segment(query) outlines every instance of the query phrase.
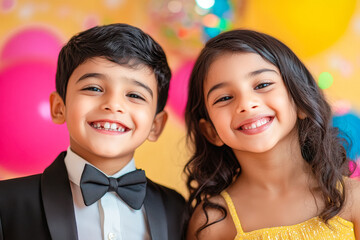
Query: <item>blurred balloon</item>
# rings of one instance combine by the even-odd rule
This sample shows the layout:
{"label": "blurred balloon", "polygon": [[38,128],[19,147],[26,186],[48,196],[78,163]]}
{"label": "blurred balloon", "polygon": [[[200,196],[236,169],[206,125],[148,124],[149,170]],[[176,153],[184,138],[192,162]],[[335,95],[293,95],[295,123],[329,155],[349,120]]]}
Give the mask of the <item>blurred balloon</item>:
{"label": "blurred balloon", "polygon": [[20,175],[31,174],[40,172],[53,161],[56,156],[61,150],[65,150],[68,145],[68,137],[65,124],[64,126],[55,125],[51,120],[49,105],[49,96],[51,92],[55,90],[55,82],[56,62],[58,53],[61,46],[61,41],[52,33],[44,29],[38,28],[34,29],[28,28],[12,36],[5,45],[1,54],[1,61],[3,64],[0,70],[0,83],[4,90],[1,95],[2,99],[0,102],[0,130],[2,133],[0,140],[0,150],[1,152],[0,163],[1,168],[12,172],[16,175]]}
{"label": "blurred balloon", "polygon": [[242,18],[237,20],[237,25],[243,27],[255,29],[259,31],[265,32],[279,38],[292,48],[298,54],[302,57],[308,57],[318,53],[328,48],[340,39],[348,28],[356,8],[357,0],[340,1],[336,0],[320,1],[307,0],[299,1],[277,0],[273,1],[263,0],[246,1],[246,11]]}
{"label": "blurred balloon", "polygon": [[61,47],[62,43],[58,37],[48,31],[44,29],[36,28],[29,28],[21,31],[13,35],[4,45],[0,57],[1,62],[25,61],[23,60],[32,61],[35,59],[50,59],[56,61],[59,52]]}
{"label": "blurred balloon", "polygon": [[348,113],[341,115],[335,115],[333,118],[333,126],[339,128],[340,132],[341,130],[340,136],[347,140],[349,142],[349,146],[345,146],[348,155],[350,159],[354,160],[354,161],[360,158],[360,127],[359,129],[360,123],[360,116],[353,112],[348,112]]}
{"label": "blurred balloon", "polygon": [[333,76],[328,72],[323,72],[319,75],[318,82],[318,86],[322,89],[326,89],[330,87],[331,87],[331,86],[333,82]]}
{"label": "blurred balloon", "polygon": [[171,80],[170,85],[168,103],[171,108],[181,120],[182,119],[184,118],[185,107],[187,102],[188,90],[188,85],[189,79],[194,63],[194,61],[187,61],[175,71]]}

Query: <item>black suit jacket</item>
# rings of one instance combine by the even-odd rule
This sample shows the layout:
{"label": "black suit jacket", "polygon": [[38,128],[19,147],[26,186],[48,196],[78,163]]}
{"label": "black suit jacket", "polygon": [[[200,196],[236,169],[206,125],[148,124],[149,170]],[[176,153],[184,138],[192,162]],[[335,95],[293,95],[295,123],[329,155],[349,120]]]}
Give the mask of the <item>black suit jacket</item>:
{"label": "black suit jacket", "polygon": [[[33,239],[40,240],[44,239],[65,240],[78,240],[72,194],[64,160],[66,152],[62,152],[50,166],[41,174],[20,178],[0,181],[0,240],[14,240]],[[180,239],[182,231],[184,214],[185,202],[183,197],[175,191],[155,183],[148,179],[146,196],[144,202],[151,236],[153,240],[172,240]]]}

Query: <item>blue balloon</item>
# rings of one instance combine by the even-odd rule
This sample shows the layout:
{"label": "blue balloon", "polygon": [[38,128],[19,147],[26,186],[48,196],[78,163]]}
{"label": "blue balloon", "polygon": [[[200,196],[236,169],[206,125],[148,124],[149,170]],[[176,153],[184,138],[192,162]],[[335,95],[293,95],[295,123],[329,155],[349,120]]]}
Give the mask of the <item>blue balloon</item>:
{"label": "blue balloon", "polygon": [[346,147],[347,153],[349,157],[351,160],[355,160],[359,158],[360,156],[360,117],[356,114],[353,112],[351,112],[344,115],[338,116],[334,116],[332,120],[333,120],[333,126],[338,128],[340,131],[340,137],[342,137],[347,140],[350,144],[349,147]]}

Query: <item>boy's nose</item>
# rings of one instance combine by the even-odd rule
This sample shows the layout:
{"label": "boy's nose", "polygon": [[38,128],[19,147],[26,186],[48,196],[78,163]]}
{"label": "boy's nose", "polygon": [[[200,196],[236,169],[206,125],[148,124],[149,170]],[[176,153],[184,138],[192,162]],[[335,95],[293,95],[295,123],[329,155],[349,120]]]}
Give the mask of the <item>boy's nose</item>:
{"label": "boy's nose", "polygon": [[123,113],[124,111],[124,107],[120,98],[121,97],[110,97],[106,99],[102,105],[102,109],[104,109],[105,111],[114,112],[112,113],[118,112]]}

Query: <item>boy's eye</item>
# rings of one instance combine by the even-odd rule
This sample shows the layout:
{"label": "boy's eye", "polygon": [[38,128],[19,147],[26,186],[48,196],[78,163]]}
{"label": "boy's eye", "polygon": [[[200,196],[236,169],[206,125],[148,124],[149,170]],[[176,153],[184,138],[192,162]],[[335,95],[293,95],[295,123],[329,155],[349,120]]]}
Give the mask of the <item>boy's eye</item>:
{"label": "boy's eye", "polygon": [[103,91],[99,88],[94,86],[89,86],[91,87],[87,87],[82,90],[93,91],[97,92],[101,92]]}
{"label": "boy's eye", "polygon": [[222,102],[227,101],[232,99],[234,97],[229,96],[225,96],[223,97],[222,97],[216,100],[214,103],[215,104],[219,102]]}
{"label": "boy's eye", "polygon": [[129,96],[127,97],[139,99],[145,101],[145,99],[141,96],[138,94],[132,93],[127,94],[127,96]]}
{"label": "boy's eye", "polygon": [[262,83],[257,85],[255,88],[255,90],[261,89],[269,86],[273,84],[274,83],[270,83],[266,82],[267,83]]}

